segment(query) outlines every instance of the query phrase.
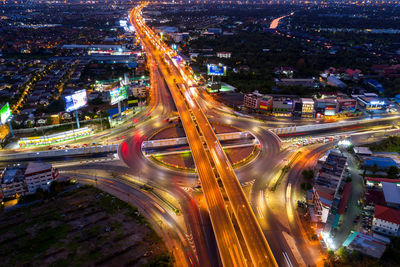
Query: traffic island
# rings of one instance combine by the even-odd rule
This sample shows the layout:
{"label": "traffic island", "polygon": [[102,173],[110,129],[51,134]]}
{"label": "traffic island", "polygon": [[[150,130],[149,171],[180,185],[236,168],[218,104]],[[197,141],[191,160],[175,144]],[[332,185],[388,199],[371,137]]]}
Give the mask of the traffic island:
{"label": "traffic island", "polygon": [[[187,172],[195,172],[195,164],[193,160],[189,145],[185,139],[185,134],[183,128],[177,123],[155,131],[146,142],[159,142],[150,148],[142,146],[142,152],[152,161],[156,164],[173,170]],[[213,123],[213,127],[220,140],[229,159],[235,168],[241,167],[256,158],[259,153],[259,149],[257,144],[257,140],[250,134],[248,134],[248,139],[240,139],[241,134],[247,133],[239,129],[228,125]],[[234,137],[239,137],[238,140]]]}

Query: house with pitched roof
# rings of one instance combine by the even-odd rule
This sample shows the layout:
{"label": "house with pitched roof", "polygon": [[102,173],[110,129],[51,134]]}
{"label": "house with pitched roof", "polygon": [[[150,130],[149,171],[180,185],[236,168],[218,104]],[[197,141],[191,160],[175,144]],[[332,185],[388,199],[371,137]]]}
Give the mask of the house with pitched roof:
{"label": "house with pitched roof", "polygon": [[375,205],[373,224],[372,230],[378,233],[389,236],[400,236],[400,212],[399,210],[384,206],[379,205]]}

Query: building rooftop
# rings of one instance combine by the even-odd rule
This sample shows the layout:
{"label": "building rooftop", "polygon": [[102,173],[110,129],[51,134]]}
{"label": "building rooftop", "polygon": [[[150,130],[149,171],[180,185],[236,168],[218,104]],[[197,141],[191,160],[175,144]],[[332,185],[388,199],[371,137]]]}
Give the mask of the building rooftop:
{"label": "building rooftop", "polygon": [[330,151],[317,176],[316,180],[316,184],[329,188],[336,189],[341,179],[342,174],[346,164],[347,158],[338,153],[334,151]]}
{"label": "building rooftop", "polygon": [[2,178],[1,182],[4,184],[9,184],[15,182],[19,182],[24,180],[24,168],[20,167],[8,167],[3,171],[1,179]]}
{"label": "building rooftop", "polygon": [[389,183],[400,183],[400,179],[381,178],[377,178],[367,177],[365,179],[367,182],[380,183],[384,182]]}
{"label": "building rooftop", "polygon": [[37,162],[29,162],[29,163],[26,169],[25,174],[26,175],[28,175],[40,172],[47,171],[52,169],[52,165],[47,163]]}
{"label": "building rooftop", "polygon": [[301,102],[304,104],[314,104],[314,100],[311,98],[301,98]]}
{"label": "building rooftop", "polygon": [[366,255],[377,258],[380,258],[384,252],[386,248],[386,243],[381,240],[369,235],[364,234],[357,232],[352,232],[342,245],[350,249],[358,251]]}
{"label": "building rooftop", "polygon": [[354,151],[356,154],[371,155],[372,155],[372,151],[367,147],[354,147]]}
{"label": "building rooftop", "polygon": [[397,224],[400,224],[400,211],[395,209],[379,205],[375,205],[375,209],[374,216],[375,218],[390,222]]}
{"label": "building rooftop", "polygon": [[370,205],[370,204],[379,205],[385,205],[387,204],[384,197],[383,191],[379,190],[372,189],[368,189],[365,195],[366,203]]}
{"label": "building rooftop", "polygon": [[400,187],[398,184],[394,183],[386,182],[382,182],[382,187],[384,194],[385,199],[387,203],[396,204],[400,204]]}
{"label": "building rooftop", "polygon": [[346,209],[347,204],[351,191],[351,181],[350,183],[346,183],[344,187],[341,199],[339,205],[338,210],[338,214],[344,214]]}
{"label": "building rooftop", "polygon": [[372,157],[367,157],[369,158],[365,158],[364,163],[365,166],[372,166],[375,164],[376,164],[378,168],[388,168],[391,166],[393,166],[398,167],[397,163],[391,158]]}

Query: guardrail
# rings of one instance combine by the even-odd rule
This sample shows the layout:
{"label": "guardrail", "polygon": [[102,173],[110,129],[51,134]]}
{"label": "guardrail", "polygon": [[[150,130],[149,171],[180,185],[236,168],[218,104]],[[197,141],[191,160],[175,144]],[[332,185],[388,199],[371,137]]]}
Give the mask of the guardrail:
{"label": "guardrail", "polygon": [[[175,138],[163,139],[144,141],[142,144],[142,148],[152,148],[179,145],[183,145],[188,144],[187,138],[185,137],[181,137],[183,138]],[[227,133],[217,134],[217,136],[218,140],[222,141],[223,140],[231,140],[247,138],[252,137],[252,135],[248,132],[235,132],[231,133]]]}
{"label": "guardrail", "polygon": [[271,131],[278,135],[298,133],[299,132],[309,132],[313,131],[322,130],[347,126],[357,125],[361,124],[365,124],[374,122],[392,120],[399,119],[400,117],[400,116],[391,116],[393,117],[381,118],[366,118],[362,120],[342,121],[334,123],[312,124],[308,125],[296,126],[296,125],[288,127],[278,128],[273,128],[269,130]]}
{"label": "guardrail", "polygon": [[112,144],[108,145],[91,146],[78,148],[70,148],[55,150],[42,151],[34,152],[24,152],[8,154],[0,154],[0,161],[23,160],[30,159],[47,158],[56,157],[69,156],[84,155],[98,153],[106,153],[117,152],[118,148],[118,144]]}

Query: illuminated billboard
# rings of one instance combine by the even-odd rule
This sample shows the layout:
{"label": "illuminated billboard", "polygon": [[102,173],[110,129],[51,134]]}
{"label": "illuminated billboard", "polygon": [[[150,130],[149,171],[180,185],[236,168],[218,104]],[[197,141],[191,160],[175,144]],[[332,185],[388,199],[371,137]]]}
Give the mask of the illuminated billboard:
{"label": "illuminated billboard", "polygon": [[128,98],[127,94],[127,90],[126,86],[121,86],[123,87],[118,87],[114,88],[109,91],[110,93],[110,97],[111,105],[113,105],[119,102]]}
{"label": "illuminated billboard", "polygon": [[6,103],[0,110],[0,120],[1,124],[5,124],[7,122],[11,115],[11,112],[9,104],[10,103]]}
{"label": "illuminated billboard", "polygon": [[226,66],[220,66],[212,64],[208,64],[207,67],[207,75],[216,76],[225,76],[226,74],[226,70],[227,70]]}
{"label": "illuminated billboard", "polygon": [[86,90],[84,89],[82,90],[77,91],[73,94],[65,97],[65,107],[66,112],[69,112],[77,110],[87,105],[87,97]]}
{"label": "illuminated billboard", "polygon": [[119,20],[120,27],[127,27],[127,20]]}

